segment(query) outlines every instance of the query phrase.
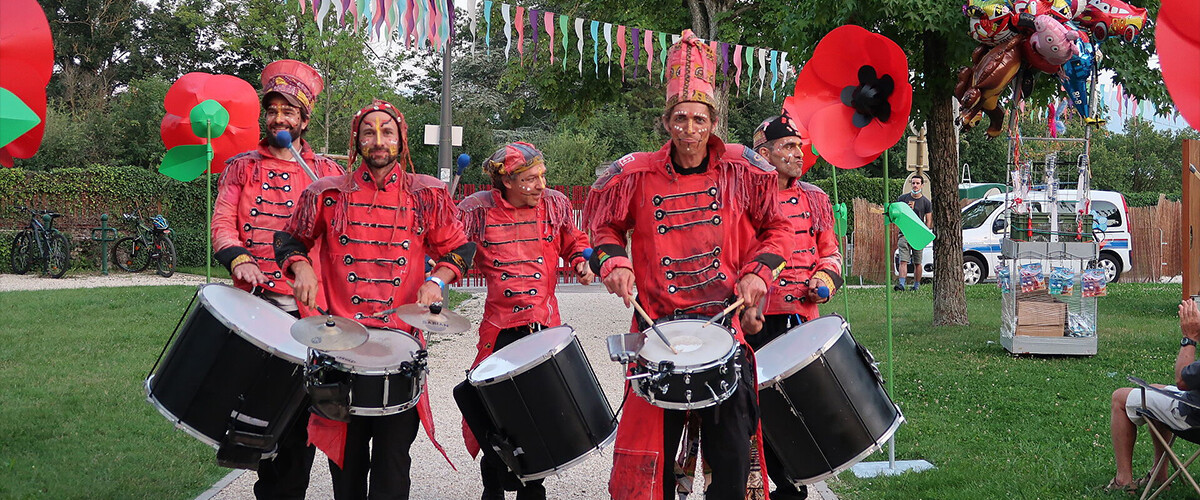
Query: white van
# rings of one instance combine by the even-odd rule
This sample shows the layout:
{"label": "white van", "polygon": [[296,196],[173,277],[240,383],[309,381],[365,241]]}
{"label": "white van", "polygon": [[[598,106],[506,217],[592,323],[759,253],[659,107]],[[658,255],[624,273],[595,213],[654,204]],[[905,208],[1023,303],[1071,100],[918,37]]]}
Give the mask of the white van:
{"label": "white van", "polygon": [[[962,209],[961,217],[963,236],[964,280],[965,284],[975,284],[988,279],[994,279],[994,269],[999,263],[1001,239],[1007,237],[1009,230],[1003,209],[1006,199],[1004,193],[977,200]],[[1123,272],[1131,269],[1128,208],[1123,195],[1117,192],[1092,190],[1090,194],[1091,202],[1090,209],[1098,223],[1094,231],[1100,247],[1096,266],[1104,268],[1107,282],[1117,282]],[[1078,197],[1076,191],[1059,189],[1057,205],[1061,218],[1073,218]],[[922,251],[923,278],[933,278],[933,253],[931,244]],[[1044,191],[1030,191],[1030,199],[1044,198]],[[1040,211],[1046,211],[1049,202],[1040,201]],[[1106,219],[1107,225],[1101,233],[1099,228],[1105,224],[1100,218]],[[899,264],[893,254],[893,270]],[[907,275],[912,276],[912,267],[910,262]]]}

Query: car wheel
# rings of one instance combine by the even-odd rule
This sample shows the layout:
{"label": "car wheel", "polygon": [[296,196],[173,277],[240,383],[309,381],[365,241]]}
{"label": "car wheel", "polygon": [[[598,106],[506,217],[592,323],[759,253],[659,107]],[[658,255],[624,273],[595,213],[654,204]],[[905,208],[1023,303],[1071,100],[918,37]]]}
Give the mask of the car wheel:
{"label": "car wheel", "polygon": [[1123,33],[1123,38],[1125,42],[1131,42],[1138,36],[1138,31],[1136,27],[1132,26],[1127,26]]}
{"label": "car wheel", "polygon": [[1104,23],[1098,23],[1092,26],[1092,34],[1096,42],[1102,41],[1107,37],[1108,33],[1107,25]]}
{"label": "car wheel", "polygon": [[1095,261],[1095,267],[1103,269],[1105,277],[1106,283],[1113,283],[1119,280],[1122,270],[1119,259],[1112,254],[1108,253],[1102,253],[1097,261]]}
{"label": "car wheel", "polygon": [[969,285],[979,284],[985,277],[985,267],[978,257],[972,256],[964,256],[963,261],[964,284]]}

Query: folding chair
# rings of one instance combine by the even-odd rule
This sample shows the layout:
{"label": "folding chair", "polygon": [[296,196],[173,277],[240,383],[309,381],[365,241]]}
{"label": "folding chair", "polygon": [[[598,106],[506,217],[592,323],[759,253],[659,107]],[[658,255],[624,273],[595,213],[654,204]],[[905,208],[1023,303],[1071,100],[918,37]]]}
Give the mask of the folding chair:
{"label": "folding chair", "polygon": [[[1149,475],[1149,480],[1140,498],[1144,500],[1152,500],[1160,494],[1181,474],[1185,477],[1195,491],[1200,497],[1200,486],[1187,470],[1188,466],[1200,456],[1200,449],[1192,454],[1186,461],[1182,461],[1172,448],[1175,437],[1179,437],[1189,442],[1200,444],[1200,428],[1194,428],[1180,431],[1172,429],[1173,436],[1169,439],[1165,438],[1153,423],[1162,423],[1145,407],[1146,391],[1152,391],[1171,398],[1184,405],[1200,410],[1200,407],[1184,399],[1176,393],[1155,387],[1141,379],[1130,375],[1128,380],[1138,386],[1141,393],[1141,399],[1143,406],[1135,409],[1136,414],[1151,421],[1151,425],[1147,426],[1155,440],[1164,448],[1165,452],[1155,464]],[[1154,489],[1154,480],[1168,459],[1175,466],[1176,471],[1169,476],[1166,481]]]}

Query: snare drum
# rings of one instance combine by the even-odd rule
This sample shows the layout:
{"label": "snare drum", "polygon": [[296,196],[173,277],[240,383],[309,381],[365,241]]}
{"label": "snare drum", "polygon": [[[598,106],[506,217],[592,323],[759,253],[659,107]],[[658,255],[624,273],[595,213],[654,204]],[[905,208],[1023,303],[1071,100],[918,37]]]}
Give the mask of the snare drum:
{"label": "snare drum", "polygon": [[[273,453],[279,438],[298,410],[304,397],[303,365],[307,348],[293,339],[289,332],[295,318],[264,300],[239,289],[224,285],[215,284],[201,287],[177,332],[170,348],[144,383],[148,401],[176,426],[203,442],[218,449],[218,461],[223,466],[255,469],[260,459]],[[236,459],[226,453],[241,449]]]}
{"label": "snare drum", "polygon": [[797,485],[818,482],[852,466],[880,448],[895,432],[904,419],[900,411],[887,394],[871,354],[852,338],[848,324],[841,316],[829,315],[798,325],[756,352],[759,386],[759,400],[763,436],[779,459],[786,477]]}
{"label": "snare drum", "polygon": [[581,462],[591,453],[612,442],[616,435],[616,424],[613,412],[572,327],[566,325],[543,330],[517,340],[490,355],[469,372],[468,380],[478,394],[494,428],[493,436],[479,440],[481,445],[494,447],[505,464],[523,481],[537,480],[567,469]]}
{"label": "snare drum", "polygon": [[310,355],[310,368],[306,375],[306,380],[310,389],[315,386],[334,383],[346,386],[347,400],[342,402],[348,408],[348,415],[381,416],[396,414],[407,410],[416,405],[423,391],[426,370],[425,365],[426,352],[418,340],[407,333],[395,330],[368,328],[369,338],[367,342],[353,349],[343,351],[325,352],[313,351]]}
{"label": "snare drum", "polygon": [[631,370],[630,381],[634,391],[651,404],[665,409],[688,410],[714,406],[729,398],[735,390],[740,379],[740,365],[737,360],[740,346],[730,330],[716,323],[705,325],[706,319],[681,319],[657,323],[657,327],[676,349],[678,354],[672,352],[651,328],[643,331],[644,343],[636,354],[636,364]]}

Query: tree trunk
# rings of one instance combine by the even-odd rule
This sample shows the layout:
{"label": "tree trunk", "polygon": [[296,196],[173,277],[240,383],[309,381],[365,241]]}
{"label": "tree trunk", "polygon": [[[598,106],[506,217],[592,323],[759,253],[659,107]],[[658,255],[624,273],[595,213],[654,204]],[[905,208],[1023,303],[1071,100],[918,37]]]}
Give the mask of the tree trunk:
{"label": "tree trunk", "polygon": [[928,138],[933,229],[937,236],[934,242],[934,285],[933,322],[935,326],[969,324],[966,306],[962,267],[963,263],[961,221],[958,192],[958,159],[957,136],[954,121],[955,108],[949,84],[955,78],[952,70],[946,63],[947,41],[940,35],[928,32],[924,36],[924,72],[927,82],[933,82],[928,90],[933,95],[931,108],[928,114]]}
{"label": "tree trunk", "polygon": [[[718,2],[714,0],[686,0],[692,22],[692,29],[696,36],[705,40],[713,40],[717,37],[718,29],[717,14],[728,10],[727,2]],[[714,108],[716,123],[712,133],[724,140],[728,139],[728,128],[727,121],[729,109],[728,98],[728,92],[722,90],[714,80]]]}

